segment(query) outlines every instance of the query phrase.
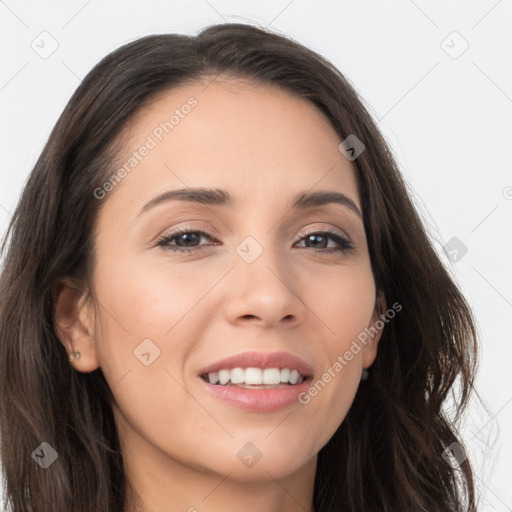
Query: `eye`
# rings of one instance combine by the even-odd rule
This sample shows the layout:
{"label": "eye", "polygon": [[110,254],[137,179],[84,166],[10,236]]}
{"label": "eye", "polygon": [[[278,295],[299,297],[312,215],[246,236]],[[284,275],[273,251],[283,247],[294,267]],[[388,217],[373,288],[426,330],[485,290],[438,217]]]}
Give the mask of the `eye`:
{"label": "eye", "polygon": [[[355,248],[353,243],[343,235],[329,228],[328,229],[311,231],[301,238],[299,242],[304,241],[307,243],[312,243],[314,247],[306,247],[315,249],[320,252],[326,253],[339,252],[348,252]],[[328,242],[329,239],[334,241],[339,247],[335,247],[327,248]]]}
{"label": "eye", "polygon": [[[202,237],[212,240],[216,240],[205,232],[188,228],[182,228],[172,233],[165,235],[158,240],[157,245],[168,251],[189,253],[203,249],[204,245],[198,245]],[[314,245],[305,247],[324,253],[341,252],[348,252],[354,248],[353,243],[347,238],[336,231],[329,229],[317,230],[309,232],[298,241],[300,242],[305,241],[305,243]],[[337,246],[328,248],[329,240],[334,241]]]}
{"label": "eye", "polygon": [[[157,246],[161,246],[165,249],[175,252],[191,252],[193,251],[202,250],[203,246],[197,246],[193,244],[200,242],[202,235],[211,240],[214,239],[203,231],[195,230],[188,228],[182,228],[173,233],[164,236],[157,241]],[[170,244],[176,239],[177,245]]]}

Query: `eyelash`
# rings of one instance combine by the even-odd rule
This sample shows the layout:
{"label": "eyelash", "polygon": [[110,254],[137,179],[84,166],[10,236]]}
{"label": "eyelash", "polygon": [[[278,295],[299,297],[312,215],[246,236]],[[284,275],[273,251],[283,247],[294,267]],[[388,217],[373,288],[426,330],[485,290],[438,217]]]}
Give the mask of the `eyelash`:
{"label": "eyelash", "polygon": [[[312,249],[318,252],[329,253],[341,252],[342,253],[347,253],[355,248],[354,244],[348,239],[337,232],[329,228],[322,230],[311,230],[297,241],[300,242],[309,236],[314,235],[330,235],[326,238],[330,238],[340,245],[340,248],[323,249],[319,249],[304,247],[307,249]],[[173,252],[189,253],[197,251],[203,250],[204,246],[200,246],[188,248],[184,248],[176,246],[169,245],[169,242],[182,234],[193,233],[204,235],[211,240],[216,240],[204,231],[187,228],[183,228],[164,236],[159,239],[156,245],[161,247],[165,250],[169,250]]]}

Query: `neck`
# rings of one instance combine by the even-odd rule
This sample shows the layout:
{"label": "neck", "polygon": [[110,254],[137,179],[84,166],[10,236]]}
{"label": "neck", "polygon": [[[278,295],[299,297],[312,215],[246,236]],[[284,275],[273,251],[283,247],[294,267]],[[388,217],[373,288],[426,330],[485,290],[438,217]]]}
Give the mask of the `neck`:
{"label": "neck", "polygon": [[313,503],[314,480],[317,460],[316,456],[292,474],[276,479],[266,472],[266,476],[259,479],[241,481],[233,478],[234,471],[224,475],[203,469],[192,468],[161,453],[161,451],[148,449],[140,450],[132,445],[131,449],[123,452],[127,484],[124,512],[221,512],[240,510],[247,512],[314,512]]}

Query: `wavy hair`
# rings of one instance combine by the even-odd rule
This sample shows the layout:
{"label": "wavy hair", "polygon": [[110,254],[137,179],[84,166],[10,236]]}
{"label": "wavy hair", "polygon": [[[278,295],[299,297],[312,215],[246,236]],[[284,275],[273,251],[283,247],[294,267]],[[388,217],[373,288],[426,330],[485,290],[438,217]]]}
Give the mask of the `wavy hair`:
{"label": "wavy hair", "polygon": [[[469,459],[451,465],[444,454],[455,446],[464,449],[456,428],[471,395],[477,359],[477,333],[471,309],[435,249],[391,151],[353,85],[328,60],[290,38],[255,26],[237,23],[207,26],[196,36],[161,34],[139,38],[112,51],[89,72],[68,102],[30,174],[9,225],[1,248],[4,258],[0,282],[0,411],[1,459],[5,482],[5,504],[15,512],[123,512],[128,485],[111,405],[113,397],[101,369],[85,374],[74,370],[53,323],[52,285],[58,276],[68,275],[92,288],[91,277],[94,266],[93,228],[102,203],[93,196],[116,167],[125,131],[136,114],[173,88],[218,78],[241,78],[256,84],[272,84],[315,105],[342,139],[354,133],[367,147],[354,162],[376,289],[384,294],[388,304],[399,303],[404,309],[385,327],[368,380],[362,382],[346,418],[319,453],[314,485],[315,512],[443,512],[475,510],[475,489]],[[58,459],[44,472],[30,455],[45,440],[58,452]],[[454,414],[446,414],[444,405],[451,398]]]}

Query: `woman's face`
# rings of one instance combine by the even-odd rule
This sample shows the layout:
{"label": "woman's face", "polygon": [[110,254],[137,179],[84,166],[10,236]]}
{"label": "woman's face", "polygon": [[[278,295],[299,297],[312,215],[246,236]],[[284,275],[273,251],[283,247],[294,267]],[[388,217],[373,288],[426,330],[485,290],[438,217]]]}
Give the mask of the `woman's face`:
{"label": "woman's face", "polygon": [[[345,417],[359,386],[362,368],[372,364],[379,335],[357,351],[352,342],[376,321],[376,293],[362,219],[354,166],[338,148],[341,140],[313,105],[272,87],[216,81],[210,84],[191,85],[171,91],[138,115],[133,124],[133,139],[123,152],[118,167],[128,164],[103,199],[100,191],[93,200],[103,202],[94,233],[97,264],[92,280],[99,305],[93,328],[96,357],[115,397],[114,413],[123,445],[140,461],[149,456],[165,465],[218,474],[242,481],[283,477],[315,464],[318,451],[326,444]],[[207,384],[200,374],[219,361],[248,352],[257,352],[262,358],[221,364],[217,370],[242,367],[303,369],[308,381],[266,390]],[[226,191],[208,195],[207,200],[228,194],[231,202],[190,200],[161,196],[180,189],[200,188]],[[299,196],[321,191],[344,195],[348,200],[340,202],[293,204]],[[304,368],[294,360],[264,358],[279,351],[304,361]],[[303,392],[317,381],[323,381],[314,395]],[[259,377],[258,369],[240,373],[244,378]],[[172,234],[185,226],[193,233],[177,236]],[[275,379],[276,371],[260,373]],[[353,354],[349,362],[343,356],[348,350]],[[351,248],[347,250],[342,238],[349,239]],[[286,379],[287,371],[276,373]],[[232,374],[223,370],[218,377]]]}

